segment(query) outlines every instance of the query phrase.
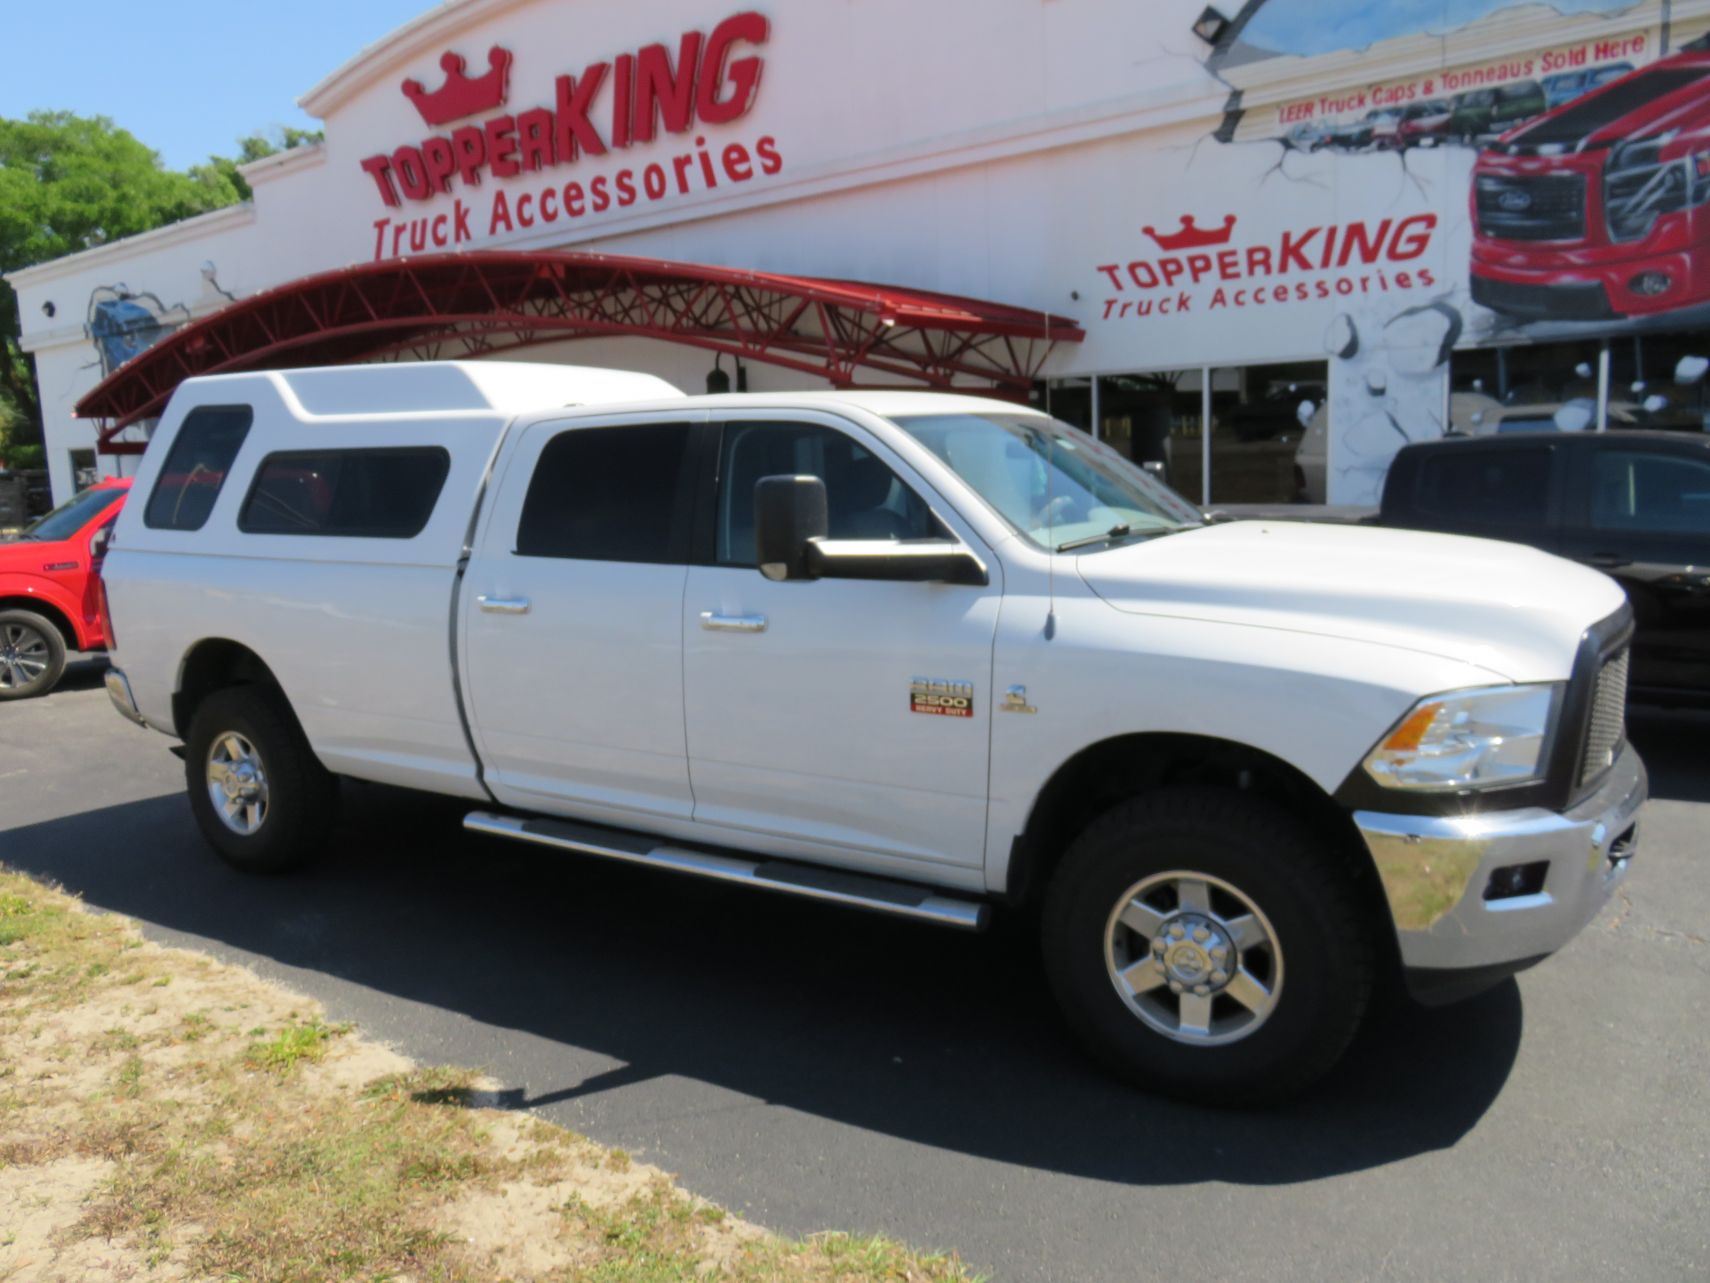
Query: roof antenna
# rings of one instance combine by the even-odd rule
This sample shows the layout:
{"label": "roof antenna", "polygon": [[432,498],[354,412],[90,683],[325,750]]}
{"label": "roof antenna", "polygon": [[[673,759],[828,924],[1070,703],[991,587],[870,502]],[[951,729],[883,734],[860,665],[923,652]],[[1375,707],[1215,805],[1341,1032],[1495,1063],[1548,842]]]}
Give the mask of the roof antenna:
{"label": "roof antenna", "polygon": [[[1055,559],[1057,554],[1054,533],[1055,516],[1054,505],[1054,447],[1055,439],[1054,421],[1046,429],[1047,451],[1047,501],[1048,611],[1043,630],[1044,638],[1048,641],[1054,638],[1056,631],[1054,580]],[[1045,378],[1045,406],[1048,418],[1052,418],[1051,381]],[[1047,334],[1049,334],[1050,317],[1042,312]]]}

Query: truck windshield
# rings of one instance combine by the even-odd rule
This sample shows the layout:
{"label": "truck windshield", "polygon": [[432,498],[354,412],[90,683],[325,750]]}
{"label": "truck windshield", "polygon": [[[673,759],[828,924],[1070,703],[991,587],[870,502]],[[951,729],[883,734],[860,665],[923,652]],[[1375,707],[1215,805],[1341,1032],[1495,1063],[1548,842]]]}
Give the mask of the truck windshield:
{"label": "truck windshield", "polygon": [[1056,548],[1090,539],[1089,552],[1125,539],[1163,534],[1203,523],[1199,511],[1115,451],[1065,423],[1033,415],[979,414],[901,416],[893,421],[947,465],[1016,531],[1041,548]]}
{"label": "truck windshield", "polygon": [[82,492],[25,528],[18,537],[22,540],[48,542],[58,542],[72,537],[100,511],[113,501],[116,492],[112,488],[98,489],[91,488]]}

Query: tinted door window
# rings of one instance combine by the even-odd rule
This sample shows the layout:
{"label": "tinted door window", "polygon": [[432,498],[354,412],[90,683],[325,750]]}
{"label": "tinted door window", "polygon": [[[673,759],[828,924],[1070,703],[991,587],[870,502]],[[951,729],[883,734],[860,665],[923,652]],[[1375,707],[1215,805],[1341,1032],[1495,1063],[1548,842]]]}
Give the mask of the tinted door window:
{"label": "tinted door window", "polygon": [[1553,451],[1547,448],[1488,450],[1462,450],[1453,448],[1430,453],[1420,466],[1415,505],[1423,515],[1482,525],[1536,527],[1546,524]]}
{"label": "tinted door window", "polygon": [[449,453],[441,447],[398,448],[274,453],[263,459],[239,517],[238,526],[245,533],[366,537],[407,539],[419,534],[429,520],[449,470]]}
{"label": "tinted door window", "polygon": [[623,562],[686,563],[692,467],[691,428],[687,425],[641,425],[572,429],[557,434],[542,450],[527,492],[517,534],[517,555]]}
{"label": "tinted door window", "polygon": [[1658,533],[1710,533],[1710,462],[1646,452],[1599,451],[1592,460],[1592,525],[1597,529]]}
{"label": "tinted door window", "polygon": [[813,475],[826,483],[829,523],[828,538],[835,540],[879,540],[947,537],[948,533],[936,520],[925,503],[899,479],[883,461],[842,432],[821,425],[771,422],[727,424],[722,434],[716,559],[720,565],[755,566],[754,488],[761,478],[777,475]]}
{"label": "tinted door window", "polygon": [[144,514],[146,526],[159,529],[198,530],[205,523],[254,417],[248,406],[202,407],[189,411],[167,455]]}

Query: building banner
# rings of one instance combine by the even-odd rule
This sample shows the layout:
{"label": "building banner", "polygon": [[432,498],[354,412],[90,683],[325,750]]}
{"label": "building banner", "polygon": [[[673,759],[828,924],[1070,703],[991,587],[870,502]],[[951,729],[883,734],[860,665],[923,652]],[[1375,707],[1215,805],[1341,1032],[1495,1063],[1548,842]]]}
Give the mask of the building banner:
{"label": "building banner", "polygon": [[[1091,241],[1088,367],[1108,368],[1117,348],[1144,354],[1147,364],[1329,360],[1328,478],[1306,485],[1336,503],[1376,503],[1392,455],[1409,440],[1497,429],[1497,418],[1449,391],[1449,358],[1456,348],[1532,342],[1710,319],[1710,162],[1710,0],[1559,0],[1553,6],[1504,0],[1453,0],[1430,6],[1315,0],[1253,0],[1232,17],[1205,66],[1229,91],[1224,117],[1212,137],[1149,151],[1125,184],[1123,230]],[[1573,406],[1558,426],[1584,426],[1583,407]]]}

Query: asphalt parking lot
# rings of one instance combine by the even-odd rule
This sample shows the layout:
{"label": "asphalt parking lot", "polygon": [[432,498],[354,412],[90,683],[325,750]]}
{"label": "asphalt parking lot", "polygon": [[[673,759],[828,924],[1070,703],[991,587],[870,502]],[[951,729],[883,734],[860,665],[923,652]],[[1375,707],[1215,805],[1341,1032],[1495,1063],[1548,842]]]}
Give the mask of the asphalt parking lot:
{"label": "asphalt parking lot", "polygon": [[1710,1268],[1710,719],[1640,714],[1632,731],[1653,772],[1640,854],[1621,896],[1562,955],[1459,1008],[1393,1011],[1370,1028],[1324,1087],[1287,1108],[1249,1115],[1191,1108],[1129,1092],[1087,1067],[1059,1028],[1027,941],[1017,931],[972,938],[465,836],[457,806],[381,788],[349,786],[336,845],[315,872],[279,879],[248,879],[221,866],[196,836],[168,740],[119,720],[87,661],[48,699],[0,706],[0,860],[59,881],[94,906],[135,916],[158,940],[203,948],[291,985],[418,1058],[480,1066],[504,1084],[503,1099],[680,1173],[687,1187],[778,1230],[879,1230],[920,1246],[958,1250],[973,1266],[1003,1280],[1296,1279],[1704,1279]]}

